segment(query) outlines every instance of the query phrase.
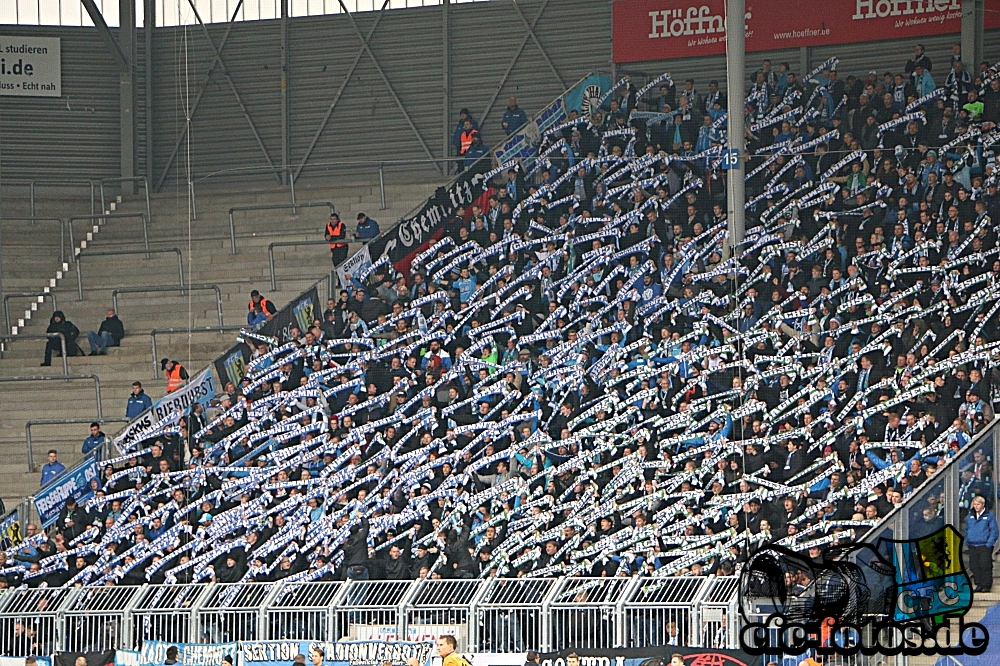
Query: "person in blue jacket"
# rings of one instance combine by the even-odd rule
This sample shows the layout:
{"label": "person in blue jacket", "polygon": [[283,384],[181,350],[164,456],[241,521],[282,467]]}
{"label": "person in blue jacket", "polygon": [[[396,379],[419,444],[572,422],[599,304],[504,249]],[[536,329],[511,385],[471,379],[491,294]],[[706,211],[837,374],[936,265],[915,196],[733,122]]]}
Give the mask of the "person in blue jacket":
{"label": "person in blue jacket", "polygon": [[67,469],[58,459],[56,450],[53,449],[48,451],[48,461],[42,468],[40,486],[44,487]]}
{"label": "person in blue jacket", "polygon": [[132,419],[137,417],[152,406],[152,401],[150,397],[144,393],[141,382],[135,381],[132,386],[132,393],[129,397],[127,404],[126,417]]}
{"label": "person in blue jacket", "polygon": [[516,97],[512,96],[508,98],[508,105],[504,112],[502,120],[502,128],[506,136],[510,135],[528,122],[528,117],[525,111],[519,107]]}
{"label": "person in blue jacket", "polygon": [[380,231],[380,227],[376,221],[368,217],[365,213],[362,212],[357,215],[357,224],[356,231],[354,235],[355,239],[360,241],[372,239],[379,235]]}
{"label": "person in blue jacket", "polygon": [[991,592],[993,580],[993,560],[992,555],[993,549],[1000,536],[995,515],[986,510],[986,500],[981,496],[976,496],[972,501],[971,509],[966,518],[965,533],[965,538],[969,553],[970,568],[975,584],[974,592]]}
{"label": "person in blue jacket", "polygon": [[106,435],[102,432],[101,432],[99,423],[95,422],[90,424],[90,435],[83,441],[82,452],[85,455],[102,446],[106,440]]}

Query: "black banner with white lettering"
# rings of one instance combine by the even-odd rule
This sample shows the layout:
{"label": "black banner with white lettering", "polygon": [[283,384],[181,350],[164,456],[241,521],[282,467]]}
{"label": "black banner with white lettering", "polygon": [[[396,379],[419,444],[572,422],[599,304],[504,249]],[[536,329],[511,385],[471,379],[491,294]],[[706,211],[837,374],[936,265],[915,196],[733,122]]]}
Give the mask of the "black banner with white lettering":
{"label": "black banner with white lettering", "polygon": [[450,185],[439,187],[435,193],[415,215],[400,221],[397,225],[368,245],[371,261],[375,263],[384,256],[388,256],[397,270],[408,277],[413,257],[443,235],[445,223],[456,211],[459,206],[470,206],[484,195],[485,178],[478,167],[489,168],[488,160],[480,160],[474,167],[460,174]]}

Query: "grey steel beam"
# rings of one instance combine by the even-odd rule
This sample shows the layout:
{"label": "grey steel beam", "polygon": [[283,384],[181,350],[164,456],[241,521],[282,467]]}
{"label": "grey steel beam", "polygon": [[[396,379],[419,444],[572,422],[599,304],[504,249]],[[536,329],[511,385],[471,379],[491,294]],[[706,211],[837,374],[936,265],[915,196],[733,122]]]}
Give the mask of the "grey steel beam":
{"label": "grey steel beam", "polygon": [[[305,166],[321,135],[325,129],[354,72],[365,52],[363,48],[359,48],[355,58],[336,93],[324,117],[316,131],[301,161],[292,176],[293,181],[297,178]],[[390,0],[384,0],[382,5],[367,35],[364,39],[365,45],[370,41],[382,18]]]}
{"label": "grey steel beam", "polygon": [[145,101],[145,127],[146,167],[145,171],[147,187],[146,192],[148,202],[149,184],[153,182],[155,174],[154,145],[153,116],[154,112],[153,97],[153,61],[154,34],[156,26],[156,19],[155,2],[144,2],[144,33],[145,75],[144,79]]}
{"label": "grey steel beam", "polygon": [[[337,0],[346,15],[357,36],[362,42],[362,48],[368,55],[386,87],[407,123],[410,127],[419,143],[429,158],[434,159],[432,152],[420,133],[388,78],[364,37],[353,16],[348,10],[343,0]],[[439,171],[444,172],[441,166],[438,166]]]}
{"label": "grey steel beam", "polygon": [[198,11],[194,0],[187,0],[194,13],[196,20],[201,27],[204,36],[219,64],[220,69],[244,116],[268,164],[280,184],[282,178],[280,173],[276,168],[267,150],[252,118],[240,94],[228,72],[220,51],[216,47],[207,28]]}
{"label": "grey steel beam", "polygon": [[[280,71],[281,121],[281,149],[282,181],[291,180],[291,175],[288,169],[289,161],[289,115],[288,82],[289,65],[288,56],[288,21],[289,17],[288,6],[288,0],[281,0],[280,39]],[[290,184],[286,182],[282,184]]]}
{"label": "grey steel beam", "polygon": [[103,16],[93,0],[80,0],[97,29],[109,52],[119,69],[124,72],[130,68],[131,62],[126,56],[115,37],[112,34]]}
{"label": "grey steel beam", "polygon": [[983,59],[985,51],[984,46],[984,0],[961,0],[961,50],[964,69],[975,77],[979,67],[979,61]]}
{"label": "grey steel beam", "polygon": [[[238,0],[218,50],[204,78],[190,111],[190,117],[193,118],[210,83],[216,67],[220,63],[221,56],[235,24],[235,20],[243,4],[243,0]],[[157,181],[154,190],[160,190],[186,138],[187,130],[187,123],[178,137],[174,147],[163,169],[161,176]]]}
{"label": "grey steel beam", "polygon": [[[129,196],[133,193],[133,184],[130,179],[136,177],[137,148],[136,123],[136,90],[135,67],[129,65],[120,75],[119,105],[120,109],[120,176],[125,179],[122,183],[122,193]],[[120,48],[122,48],[128,63],[134,63],[136,56],[136,0],[119,0],[119,28]]]}
{"label": "grey steel beam", "polygon": [[732,150],[738,150],[738,166],[727,171],[728,205],[728,246],[731,256],[735,251],[736,245],[742,242],[745,234],[745,177],[744,150],[745,146],[744,123],[745,93],[744,89],[745,71],[745,0],[727,0],[726,25],[727,40],[726,49],[728,125],[728,147]]}
{"label": "grey steel beam", "polygon": [[554,65],[545,49],[538,39],[533,27],[537,22],[537,16],[535,22],[529,24],[528,21],[516,0],[512,0],[515,9],[521,21],[527,30],[529,38],[533,41],[539,50],[543,58],[560,84],[563,90],[567,89],[566,83]]}
{"label": "grey steel beam", "polygon": [[520,56],[528,42],[531,38],[530,33],[534,28],[545,9],[549,0],[543,0],[535,17],[530,24],[529,33],[524,36],[520,45],[513,56],[507,69],[494,92],[483,113],[480,117],[480,127],[485,125],[486,118],[492,109]]}
{"label": "grey steel beam", "polygon": [[[451,60],[450,43],[450,0],[442,0],[442,157],[450,156],[451,138],[450,81]],[[383,209],[386,204],[383,200]]]}

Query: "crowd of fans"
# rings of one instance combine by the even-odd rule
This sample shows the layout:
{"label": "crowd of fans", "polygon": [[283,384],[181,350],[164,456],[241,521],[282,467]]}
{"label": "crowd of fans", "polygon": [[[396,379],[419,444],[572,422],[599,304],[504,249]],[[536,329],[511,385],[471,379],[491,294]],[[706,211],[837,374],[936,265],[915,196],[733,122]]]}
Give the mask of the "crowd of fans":
{"label": "crowd of fans", "polygon": [[[546,132],[535,159],[493,169],[483,206],[462,207],[444,224],[444,235],[400,272],[385,260],[356,275],[311,327],[277,340],[246,331],[242,338],[254,348],[246,378],[210,408],[160,422],[120,457],[106,461],[92,500],[68,503],[54,526],[8,554],[0,585],[136,584],[154,582],[511,577],[731,575],[754,547],[774,541],[818,558],[827,546],[857,539],[937,472],[995,417],[1000,347],[997,161],[991,147],[1000,139],[1000,79],[994,66],[968,77],[956,52],[945,80],[919,47],[900,75],[838,78],[835,59],[799,80],[784,64],[755,71],[747,100],[747,235],[731,254],[727,249],[726,178],[721,162],[726,99],[713,82],[705,93],[662,77],[640,90],[627,81],[589,118],[572,109],[567,122]],[[974,519],[992,510],[997,496],[991,462],[981,454],[961,486]],[[931,495],[923,506],[928,534],[942,524],[944,497]],[[337,253],[347,232],[338,217],[327,231]],[[250,315],[269,313],[266,298],[255,293]],[[978,587],[991,585],[981,567],[973,572]]]}

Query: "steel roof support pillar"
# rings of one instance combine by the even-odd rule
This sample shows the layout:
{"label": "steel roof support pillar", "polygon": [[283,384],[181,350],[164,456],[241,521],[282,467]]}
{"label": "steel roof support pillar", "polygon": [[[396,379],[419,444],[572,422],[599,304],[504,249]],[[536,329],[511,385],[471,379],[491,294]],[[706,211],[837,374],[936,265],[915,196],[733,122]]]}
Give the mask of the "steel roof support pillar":
{"label": "steel roof support pillar", "polygon": [[974,78],[980,69],[978,64],[983,58],[985,53],[984,42],[984,0],[961,0],[961,51],[964,69]]}
{"label": "steel roof support pillar", "polygon": [[[127,70],[120,72],[120,175],[123,179],[136,177],[137,148],[136,133],[136,78],[134,65],[137,51],[136,14],[136,0],[121,0],[119,4],[119,13],[120,25],[119,32],[120,44],[128,64]],[[121,184],[122,194],[131,195],[134,191],[134,183],[125,179]]]}
{"label": "steel roof support pillar", "polygon": [[[450,19],[449,15],[450,5],[450,0],[442,0],[442,159],[450,156],[451,136],[450,93],[450,80],[451,58],[449,42],[450,28]],[[450,173],[449,165],[445,162],[445,174]]]}

